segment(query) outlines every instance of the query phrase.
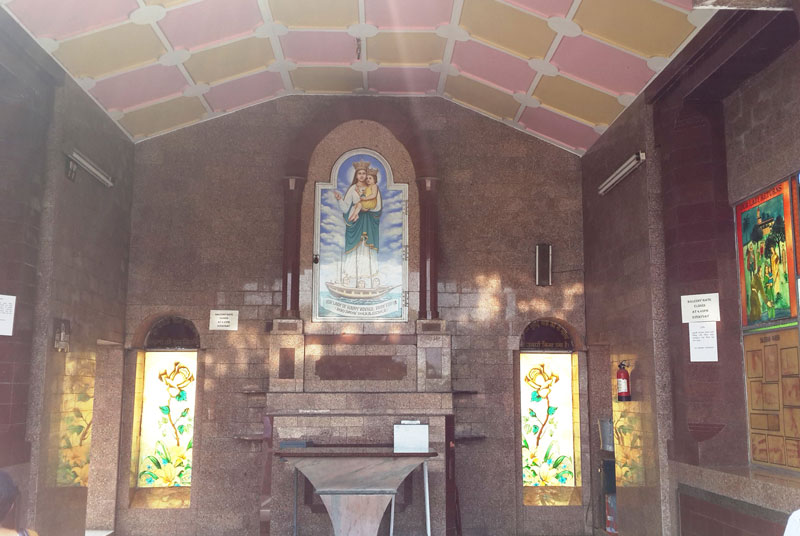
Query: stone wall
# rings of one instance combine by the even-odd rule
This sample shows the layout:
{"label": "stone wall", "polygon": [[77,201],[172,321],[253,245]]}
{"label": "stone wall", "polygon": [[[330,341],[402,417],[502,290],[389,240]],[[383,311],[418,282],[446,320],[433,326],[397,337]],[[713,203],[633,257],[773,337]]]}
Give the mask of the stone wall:
{"label": "stone wall", "polygon": [[[29,466],[15,466],[12,471],[23,489],[23,517],[45,533],[76,534],[83,530],[86,496],[85,469],[79,475],[60,471],[65,437],[78,404],[84,411],[85,448],[88,454],[91,413],[93,361],[98,339],[121,343],[124,331],[133,158],[133,145],[75,83],[65,79],[58,66],[4,14],[0,14],[0,110],[2,130],[0,134],[0,210],[2,221],[0,236],[0,293],[17,296],[14,335],[0,341],[0,466],[31,460]],[[65,176],[66,156],[76,148],[110,174],[116,184],[111,190],[80,170],[73,182]],[[53,352],[54,319],[66,319],[72,327],[69,352]],[[92,365],[77,370],[74,364],[83,359]]]}
{"label": "stone wall", "polygon": [[800,141],[794,132],[800,118],[799,96],[796,89],[800,83],[800,69],[796,66],[800,55],[800,45],[795,45],[766,68],[746,81],[724,101],[725,133],[728,163],[729,202],[733,204],[744,199],[800,169]]}
{"label": "stone wall", "polygon": [[34,316],[41,208],[40,201],[44,185],[42,155],[45,150],[46,136],[51,114],[53,79],[30,58],[20,52],[19,44],[14,40],[16,25],[2,17],[0,21],[0,294],[16,297],[15,321],[12,336],[0,336],[0,445],[0,468],[27,462],[30,456],[29,447],[25,440],[25,429],[34,326]]}
{"label": "stone wall", "polygon": [[[584,322],[582,231],[579,162],[573,155],[437,98],[397,99],[289,96],[138,144],[127,317],[129,346],[140,327],[161,314],[177,314],[193,321],[200,332],[205,368],[204,405],[199,414],[195,479],[191,507],[185,512],[133,511],[124,504],[117,505],[120,534],[132,534],[147,525],[144,518],[185,522],[185,534],[213,530],[212,520],[230,530],[253,531],[257,523],[257,500],[265,455],[260,446],[235,437],[261,432],[263,413],[242,390],[273,388],[269,373],[270,335],[265,329],[266,322],[280,317],[284,175],[307,175],[312,151],[322,137],[349,119],[376,121],[390,130],[408,149],[418,177],[425,169],[440,179],[440,229],[439,311],[452,338],[452,388],[478,392],[455,400],[456,435],[473,436],[475,441],[457,443],[455,466],[465,534],[507,533],[548,534],[556,530],[576,533],[584,531],[584,507],[545,508],[522,507],[517,461],[513,356],[525,325],[540,317],[559,318],[582,335]],[[554,286],[534,286],[533,248],[538,241],[554,244]],[[240,310],[239,332],[208,332],[208,310],[228,308]],[[312,189],[313,180],[326,180],[333,161],[325,160],[305,188]],[[310,270],[311,250],[301,250],[301,271]],[[584,465],[584,481],[588,491],[589,467]],[[230,470],[230,456],[237,458],[236,470]]]}
{"label": "stone wall", "polygon": [[[64,446],[64,426],[58,410],[88,402],[77,398],[81,386],[73,385],[68,365],[73,356],[94,362],[99,342],[122,344],[124,331],[133,164],[133,144],[72,80],[67,80],[55,90],[52,118],[45,152],[38,157],[44,160],[46,183],[43,193],[39,261],[31,404],[28,421],[28,435],[34,440],[31,479],[35,484],[36,526],[46,534],[56,530],[77,534],[83,528],[86,503],[86,487],[60,484],[56,475],[60,448]],[[115,185],[110,189],[81,169],[72,181],[65,175],[65,154],[78,149],[110,175]],[[71,332],[68,351],[56,352],[53,348],[55,319],[68,320]],[[91,409],[84,407],[87,421],[81,424],[90,430]],[[93,396],[93,388],[82,394]],[[83,481],[79,476],[72,484]]]}
{"label": "stone wall", "polygon": [[[708,466],[727,466],[747,464],[747,432],[743,360],[740,345],[741,326],[734,217],[729,203],[722,103],[710,102],[657,105],[657,134],[662,160],[666,271],[669,348],[672,367],[674,428],[670,451],[672,459]],[[717,324],[718,361],[707,363],[690,362],[688,325],[681,321],[681,296],[706,293],[718,293],[721,322]]]}
{"label": "stone wall", "polygon": [[786,523],[786,515],[784,514],[720,496],[687,488],[679,490],[679,498],[681,514],[680,530],[682,536],[704,536],[712,534],[728,534],[740,536],[783,536]]}
{"label": "stone wall", "polygon": [[[621,534],[662,534],[670,531],[670,502],[661,486],[667,460],[666,441],[669,437],[669,368],[665,347],[663,231],[661,217],[661,183],[659,165],[653,141],[652,110],[640,99],[625,112],[582,159],[586,277],[586,326],[589,368],[597,373],[590,378],[590,402],[592,423],[599,418],[613,418],[618,432],[615,436],[617,483],[618,524]],[[644,150],[647,161],[603,197],[597,193],[598,186],[635,152]],[[616,402],[616,384],[612,387],[618,363],[624,359],[630,364],[632,402]],[[592,441],[594,455],[599,457],[599,440]],[[594,423],[591,432],[597,434]]]}

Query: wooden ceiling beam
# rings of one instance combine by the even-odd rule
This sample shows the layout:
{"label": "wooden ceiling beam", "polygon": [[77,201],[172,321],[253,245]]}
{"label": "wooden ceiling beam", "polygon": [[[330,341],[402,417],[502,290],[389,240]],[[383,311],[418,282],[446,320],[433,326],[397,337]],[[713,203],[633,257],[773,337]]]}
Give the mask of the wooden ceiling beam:
{"label": "wooden ceiling beam", "polygon": [[717,9],[755,10],[792,10],[793,6],[794,0],[693,0],[693,8],[698,9],[710,8]]}
{"label": "wooden ceiling beam", "polygon": [[798,38],[797,23],[795,17],[779,10],[761,10],[757,11],[722,11],[716,14],[679,56],[657,79],[645,92],[646,102],[651,103],[664,100],[681,101],[687,98],[722,99],[742,83],[745,79],[764,67],[777,57]]}

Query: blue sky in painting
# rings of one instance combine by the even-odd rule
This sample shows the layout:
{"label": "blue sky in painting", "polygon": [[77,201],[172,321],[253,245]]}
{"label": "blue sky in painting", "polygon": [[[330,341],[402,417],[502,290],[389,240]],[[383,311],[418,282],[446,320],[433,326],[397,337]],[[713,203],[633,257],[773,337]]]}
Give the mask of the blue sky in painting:
{"label": "blue sky in painting", "polygon": [[756,223],[757,208],[763,221],[780,216],[785,218],[783,212],[783,195],[781,194],[768,200],[757,206],[743,212],[742,223],[742,239],[744,244],[749,243],[752,230]]}

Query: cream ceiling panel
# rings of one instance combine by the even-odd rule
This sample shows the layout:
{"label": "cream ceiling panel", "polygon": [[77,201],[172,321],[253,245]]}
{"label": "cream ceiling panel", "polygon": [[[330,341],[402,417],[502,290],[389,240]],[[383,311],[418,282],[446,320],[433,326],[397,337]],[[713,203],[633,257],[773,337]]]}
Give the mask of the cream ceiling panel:
{"label": "cream ceiling panel", "polygon": [[247,38],[230,44],[193,54],[184,65],[195,82],[211,84],[227,79],[240,76],[250,72],[262,70],[269,66],[275,59],[269,39],[255,38]]}
{"label": "cream ceiling panel", "polygon": [[302,67],[295,70],[290,73],[294,86],[299,89],[312,93],[350,93],[363,87],[362,74],[347,67]]}
{"label": "cream ceiling panel", "polygon": [[128,113],[120,121],[121,125],[134,137],[151,135],[191,123],[203,118],[206,109],[197,97],[180,97],[174,99]]}
{"label": "cream ceiling panel", "polygon": [[581,84],[560,76],[554,77],[543,77],[534,92],[534,96],[544,104],[565,113],[594,124],[610,124],[624,108],[616,98]]}
{"label": "cream ceiling panel", "polygon": [[291,28],[345,28],[359,21],[357,0],[268,0],[274,20]]}
{"label": "cream ceiling panel", "polygon": [[441,61],[445,49],[446,41],[433,33],[413,32],[399,32],[395,33],[383,32],[367,40],[367,51],[368,59],[385,65],[390,64],[427,65],[435,61]]}
{"label": "cream ceiling panel", "polygon": [[130,69],[155,62],[166,50],[150,26],[130,23],[124,25],[101,31],[61,43],[54,55],[73,76],[95,78],[116,72]]}
{"label": "cream ceiling panel", "polygon": [[574,18],[584,32],[632,51],[642,56],[649,57],[655,56],[670,57],[676,49],[690,34],[694,29],[686,14],[675,9],[664,6],[650,0],[614,0],[612,10],[609,6],[608,0],[583,0]]}
{"label": "cream ceiling panel", "polygon": [[445,88],[445,94],[462,103],[481,110],[499,118],[509,118],[513,119],[520,106],[512,96],[503,92],[463,76],[448,77]]}
{"label": "cream ceiling panel", "polygon": [[493,0],[465,0],[460,23],[473,37],[480,40],[507,50],[526,59],[535,58],[543,58],[547,53],[556,35],[548,26],[545,20]]}

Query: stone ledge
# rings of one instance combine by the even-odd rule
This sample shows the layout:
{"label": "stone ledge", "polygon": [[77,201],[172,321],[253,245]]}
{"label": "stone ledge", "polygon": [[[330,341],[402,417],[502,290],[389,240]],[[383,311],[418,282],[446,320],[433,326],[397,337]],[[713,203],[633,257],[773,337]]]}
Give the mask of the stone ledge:
{"label": "stone ledge", "polygon": [[760,507],[789,514],[796,510],[800,500],[800,475],[793,475],[783,471],[751,466],[723,468],[713,468],[697,466],[671,461],[670,464],[674,472],[676,484],[687,486]]}

